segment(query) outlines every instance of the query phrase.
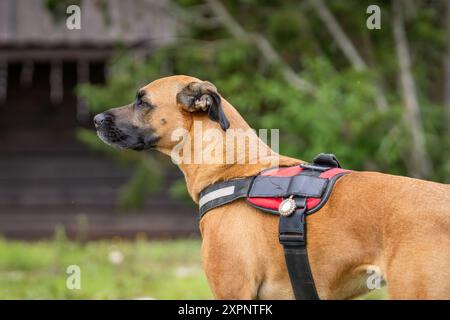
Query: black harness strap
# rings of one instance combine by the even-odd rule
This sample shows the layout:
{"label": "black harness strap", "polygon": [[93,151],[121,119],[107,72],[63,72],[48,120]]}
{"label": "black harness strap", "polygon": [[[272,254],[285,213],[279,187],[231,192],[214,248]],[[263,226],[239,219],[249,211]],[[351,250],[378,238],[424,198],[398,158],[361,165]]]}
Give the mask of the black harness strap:
{"label": "black harness strap", "polygon": [[306,244],[306,225],[305,221],[306,217],[305,213],[306,209],[306,197],[295,198],[297,206],[296,212],[289,216],[280,216],[279,225],[279,240],[284,249],[285,258],[289,276],[296,300],[319,300],[319,298],[314,283],[308,260]]}

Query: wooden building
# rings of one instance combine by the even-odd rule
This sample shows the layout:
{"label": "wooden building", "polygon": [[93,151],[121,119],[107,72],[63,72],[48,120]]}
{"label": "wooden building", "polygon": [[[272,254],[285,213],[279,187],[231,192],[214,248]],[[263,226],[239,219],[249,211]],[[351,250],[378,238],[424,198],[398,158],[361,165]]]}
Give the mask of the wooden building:
{"label": "wooden building", "polygon": [[[69,236],[91,238],[119,236],[132,237],[138,233],[144,233],[150,237],[189,235],[196,232],[197,226],[195,209],[162,193],[149,198],[142,213],[117,214],[116,201],[119,189],[130,176],[131,169],[119,167],[114,161],[90,150],[76,139],[75,132],[79,126],[92,128],[91,117],[84,102],[74,95],[74,87],[81,82],[102,83],[105,78],[105,62],[115,53],[117,46],[128,48],[133,54],[142,56],[151,55],[153,49],[173,41],[175,34],[175,23],[169,13],[167,0],[134,0],[130,1],[110,0],[105,7],[103,1],[89,0],[79,1],[81,9],[81,30],[69,30],[66,26],[65,17],[58,19],[46,5],[47,1],[11,0],[0,0],[0,235],[12,238],[36,238],[51,237],[57,226],[63,226]],[[171,170],[165,180],[166,185],[181,175],[177,170]]]}

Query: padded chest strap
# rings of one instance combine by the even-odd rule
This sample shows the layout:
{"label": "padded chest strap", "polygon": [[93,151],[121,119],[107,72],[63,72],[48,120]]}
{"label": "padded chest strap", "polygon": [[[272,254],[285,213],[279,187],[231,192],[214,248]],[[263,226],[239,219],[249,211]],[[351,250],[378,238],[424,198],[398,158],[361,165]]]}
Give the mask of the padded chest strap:
{"label": "padded chest strap", "polygon": [[328,179],[320,178],[315,175],[304,175],[290,176],[283,177],[281,176],[265,176],[259,175],[255,177],[251,177],[226,181],[214,184],[206,188],[201,192],[199,202],[199,213],[200,219],[208,211],[214,208],[231,202],[240,198],[253,197],[287,197],[292,195],[298,197],[315,197],[319,198],[323,195],[328,183]]}

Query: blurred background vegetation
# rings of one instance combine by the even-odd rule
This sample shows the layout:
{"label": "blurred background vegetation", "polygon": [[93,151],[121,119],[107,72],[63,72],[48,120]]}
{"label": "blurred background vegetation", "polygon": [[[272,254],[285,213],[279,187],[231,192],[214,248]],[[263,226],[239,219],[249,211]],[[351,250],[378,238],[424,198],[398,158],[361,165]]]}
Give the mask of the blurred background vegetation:
{"label": "blurred background vegetation", "polygon": [[[444,67],[449,53],[448,16],[445,2],[413,1],[377,1],[381,9],[381,29],[368,30],[366,9],[373,1],[281,1],[235,0],[217,1],[177,0],[170,5],[178,20],[178,37],[172,45],[160,49],[147,59],[133,57],[121,51],[110,63],[106,85],[81,85],[77,92],[86,99],[93,113],[128,103],[133,100],[136,89],[157,78],[174,74],[187,74],[213,82],[225,98],[232,103],[254,128],[280,128],[280,153],[308,161],[319,152],[334,152],[345,167],[357,170],[371,170],[423,178],[444,182],[450,182],[449,71]],[[137,164],[136,173],[125,188],[121,202],[124,207],[137,208],[148,193],[155,189],[161,168],[157,161],[147,165],[154,155],[137,156],[129,151],[114,151],[103,145],[93,132],[81,128],[79,138],[94,148],[105,150],[114,157]],[[174,194],[184,196],[184,185],[181,181],[172,188]],[[404,60],[411,61],[404,67]]]}

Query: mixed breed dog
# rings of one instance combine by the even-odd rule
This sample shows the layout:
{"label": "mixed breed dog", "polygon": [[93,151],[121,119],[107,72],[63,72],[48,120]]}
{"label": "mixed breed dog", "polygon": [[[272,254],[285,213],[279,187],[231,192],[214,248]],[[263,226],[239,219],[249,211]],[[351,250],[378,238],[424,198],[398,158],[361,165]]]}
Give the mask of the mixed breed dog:
{"label": "mixed breed dog", "polygon": [[[201,218],[199,224],[202,237],[202,260],[207,279],[216,299],[347,299],[369,292],[368,277],[372,274],[367,270],[379,270],[379,277],[387,282],[389,299],[450,299],[450,185],[374,172],[361,172],[342,169],[333,155],[320,154],[312,164],[277,154],[278,168],[272,168],[270,163],[256,161],[246,148],[237,144],[221,145],[224,139],[203,139],[193,134],[193,124],[200,121],[205,131],[209,129],[224,135],[229,130],[250,130],[249,126],[234,107],[221,96],[213,84],[193,77],[179,75],[159,79],[138,90],[136,100],[128,105],[111,109],[95,116],[94,121],[99,137],[112,147],[139,150],[155,149],[170,156],[173,149],[181,141],[173,139],[173,132],[182,128],[191,144],[182,150],[196,153],[211,149],[211,143],[216,151],[208,154],[217,161],[205,163],[179,162],[178,166],[184,174],[189,194],[200,207]],[[241,155],[241,163],[228,163],[221,160],[222,154],[217,149]],[[267,145],[261,143],[268,153],[274,154]],[[193,145],[202,146],[203,150],[194,150]]]}

